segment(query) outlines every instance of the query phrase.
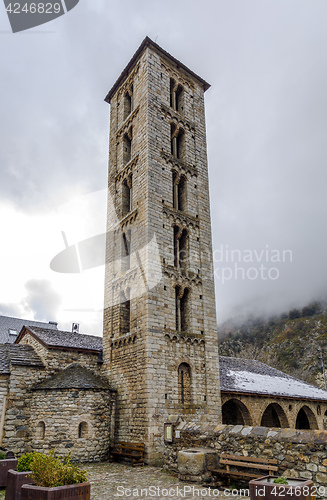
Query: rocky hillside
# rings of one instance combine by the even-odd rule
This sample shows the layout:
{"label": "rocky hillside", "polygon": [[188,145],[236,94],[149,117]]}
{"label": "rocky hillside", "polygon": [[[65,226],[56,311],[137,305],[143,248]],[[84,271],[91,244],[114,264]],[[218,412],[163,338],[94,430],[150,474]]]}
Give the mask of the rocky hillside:
{"label": "rocky hillside", "polygon": [[327,304],[323,302],[314,302],[301,309],[293,309],[286,314],[267,319],[257,318],[250,318],[239,326],[231,321],[226,322],[218,328],[221,355],[255,359],[266,363],[291,375],[324,388],[324,381],[321,366],[321,351],[327,371]]}

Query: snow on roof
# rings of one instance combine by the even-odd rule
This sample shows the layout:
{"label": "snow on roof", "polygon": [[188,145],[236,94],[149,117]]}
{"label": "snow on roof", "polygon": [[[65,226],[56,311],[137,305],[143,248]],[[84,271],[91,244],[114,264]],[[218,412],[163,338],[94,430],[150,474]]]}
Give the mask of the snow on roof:
{"label": "snow on roof", "polygon": [[274,396],[287,397],[316,400],[327,400],[327,392],[303,381],[299,380],[256,360],[250,360],[220,356],[220,368],[221,390],[227,392],[251,393]]}

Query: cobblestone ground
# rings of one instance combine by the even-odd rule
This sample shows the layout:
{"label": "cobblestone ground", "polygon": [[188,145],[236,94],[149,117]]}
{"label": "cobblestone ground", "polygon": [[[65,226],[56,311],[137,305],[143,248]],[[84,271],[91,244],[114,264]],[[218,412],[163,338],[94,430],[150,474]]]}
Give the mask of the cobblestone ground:
{"label": "cobblestone ground", "polygon": [[82,468],[88,471],[89,477],[91,484],[91,500],[135,499],[136,498],[161,500],[174,499],[185,499],[190,500],[202,498],[216,498],[230,500],[234,499],[239,500],[247,499],[249,497],[242,495],[236,495],[236,491],[229,493],[224,489],[218,490],[211,489],[192,483],[182,482],[172,474],[162,469],[147,466],[143,467],[133,467],[125,464],[109,463],[100,463],[83,465]]}

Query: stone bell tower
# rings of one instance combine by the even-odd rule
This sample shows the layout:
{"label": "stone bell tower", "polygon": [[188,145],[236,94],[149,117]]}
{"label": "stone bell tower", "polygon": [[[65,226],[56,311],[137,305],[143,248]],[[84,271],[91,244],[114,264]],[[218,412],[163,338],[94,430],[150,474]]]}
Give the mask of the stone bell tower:
{"label": "stone bell tower", "polygon": [[204,102],[204,92],[210,87],[206,82],[148,38],[146,38],[105,98],[111,106],[110,115],[109,189],[108,207],[104,320],[104,365],[112,386],[118,391],[116,423],[116,439],[122,441],[145,442],[149,464],[160,463],[164,439],[164,425],[172,415],[197,423],[221,421],[221,411],[210,217]]}

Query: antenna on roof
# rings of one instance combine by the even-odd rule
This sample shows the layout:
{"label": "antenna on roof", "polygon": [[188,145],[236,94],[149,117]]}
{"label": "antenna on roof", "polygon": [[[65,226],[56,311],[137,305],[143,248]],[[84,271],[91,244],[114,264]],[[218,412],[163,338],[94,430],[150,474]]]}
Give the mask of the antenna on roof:
{"label": "antenna on roof", "polygon": [[75,323],[72,323],[72,333],[79,333],[79,324]]}

